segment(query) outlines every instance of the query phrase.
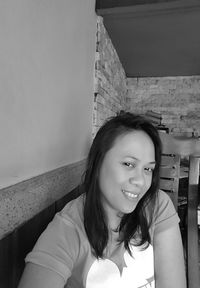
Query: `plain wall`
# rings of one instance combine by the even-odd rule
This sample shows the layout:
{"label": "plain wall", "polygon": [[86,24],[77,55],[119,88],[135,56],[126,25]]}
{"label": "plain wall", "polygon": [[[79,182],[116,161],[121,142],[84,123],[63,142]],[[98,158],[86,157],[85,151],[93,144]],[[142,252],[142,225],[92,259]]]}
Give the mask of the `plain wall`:
{"label": "plain wall", "polygon": [[95,0],[2,0],[0,4],[0,37],[1,41],[0,50],[0,189],[45,172],[86,158],[92,135],[92,116],[94,85],[94,67],[96,23]]}

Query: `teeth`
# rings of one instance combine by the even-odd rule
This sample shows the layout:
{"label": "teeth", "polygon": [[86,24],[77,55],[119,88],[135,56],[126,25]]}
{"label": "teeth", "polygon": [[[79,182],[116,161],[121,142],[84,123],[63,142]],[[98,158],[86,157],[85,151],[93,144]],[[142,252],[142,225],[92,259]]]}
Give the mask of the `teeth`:
{"label": "teeth", "polygon": [[124,190],[123,191],[128,197],[132,198],[136,198],[139,196],[137,194],[131,193]]}

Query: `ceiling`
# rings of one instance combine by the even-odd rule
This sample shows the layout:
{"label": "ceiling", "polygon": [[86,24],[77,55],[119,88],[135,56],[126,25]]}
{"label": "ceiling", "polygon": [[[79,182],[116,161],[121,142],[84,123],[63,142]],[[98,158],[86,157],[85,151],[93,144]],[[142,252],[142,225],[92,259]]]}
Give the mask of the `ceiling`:
{"label": "ceiling", "polygon": [[200,75],[200,0],[119,0],[100,0],[96,2],[96,13],[104,18],[104,24],[116,50],[123,66],[127,77],[155,77],[178,76],[185,76]]}

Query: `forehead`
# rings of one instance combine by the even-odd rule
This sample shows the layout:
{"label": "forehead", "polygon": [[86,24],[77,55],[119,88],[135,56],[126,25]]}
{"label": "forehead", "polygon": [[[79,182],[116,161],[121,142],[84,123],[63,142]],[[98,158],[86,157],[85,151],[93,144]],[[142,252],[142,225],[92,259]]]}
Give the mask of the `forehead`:
{"label": "forehead", "polygon": [[153,141],[147,133],[141,130],[133,130],[135,131],[128,132],[118,136],[115,140],[111,149],[110,148],[110,153],[116,153],[119,155],[124,155],[142,158],[145,158],[148,162],[155,160],[155,149]]}

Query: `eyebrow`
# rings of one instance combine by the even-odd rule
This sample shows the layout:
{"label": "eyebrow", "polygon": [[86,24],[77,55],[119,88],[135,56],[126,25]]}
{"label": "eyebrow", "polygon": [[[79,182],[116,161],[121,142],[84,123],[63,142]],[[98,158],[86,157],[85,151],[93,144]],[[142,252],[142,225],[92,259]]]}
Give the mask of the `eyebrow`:
{"label": "eyebrow", "polygon": [[[135,160],[139,161],[141,160],[136,157],[127,155],[129,156],[126,157],[129,157]],[[148,162],[148,164],[156,164],[156,161],[150,161],[152,162]]]}

